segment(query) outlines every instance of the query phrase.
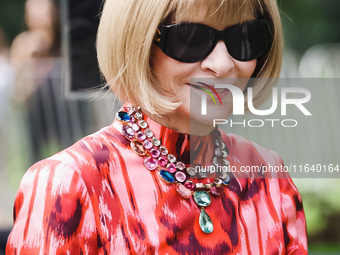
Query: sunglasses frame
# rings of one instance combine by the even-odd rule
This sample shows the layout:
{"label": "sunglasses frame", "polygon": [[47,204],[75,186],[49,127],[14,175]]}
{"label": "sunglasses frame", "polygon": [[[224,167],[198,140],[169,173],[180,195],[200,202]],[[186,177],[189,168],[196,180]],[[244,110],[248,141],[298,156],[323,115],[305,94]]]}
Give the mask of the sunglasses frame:
{"label": "sunglasses frame", "polygon": [[[248,59],[249,58],[243,59],[237,59],[237,57],[231,56],[237,60],[242,61],[249,61],[260,57],[267,53],[271,46],[273,41],[273,33],[272,24],[268,20],[262,19],[255,19],[231,26],[223,30],[218,30],[207,25],[201,23],[187,22],[183,22],[175,24],[165,25],[161,24],[158,28],[154,39],[154,43],[168,56],[172,58],[181,62],[188,63],[193,63],[201,61],[205,59],[213,50],[216,46],[217,42],[222,40],[225,44],[228,49],[227,43],[224,39],[227,33],[236,27],[242,27],[256,23],[260,24],[267,27],[267,32],[266,30],[268,36],[267,40],[263,40],[267,43],[263,50],[253,57]],[[183,60],[182,58],[178,58],[171,53],[167,46],[168,36],[170,30],[176,27],[181,26],[190,26],[188,25],[198,27],[203,27],[213,33],[215,39],[212,41],[212,45],[209,49],[206,54],[199,58],[191,60]]]}

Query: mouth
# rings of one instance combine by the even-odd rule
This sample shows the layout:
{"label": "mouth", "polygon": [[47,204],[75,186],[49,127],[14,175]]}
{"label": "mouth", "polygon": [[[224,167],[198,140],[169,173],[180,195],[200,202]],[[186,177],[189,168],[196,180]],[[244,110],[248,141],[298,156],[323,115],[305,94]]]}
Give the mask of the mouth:
{"label": "mouth", "polygon": [[187,83],[187,85],[189,85],[197,89],[201,89],[202,91],[202,88],[207,89],[212,92],[217,93],[222,93],[228,90],[229,89],[223,88],[215,88],[215,86],[213,85],[207,84],[202,82],[199,82],[195,83]]}
{"label": "mouth", "polygon": [[215,86],[213,85],[208,84],[200,82],[196,82],[198,83],[188,83],[186,84],[196,89],[202,91],[203,91],[211,96],[210,97],[217,99],[220,103],[222,106],[222,101],[221,101],[224,97],[230,93],[229,89],[223,88],[215,88]]}

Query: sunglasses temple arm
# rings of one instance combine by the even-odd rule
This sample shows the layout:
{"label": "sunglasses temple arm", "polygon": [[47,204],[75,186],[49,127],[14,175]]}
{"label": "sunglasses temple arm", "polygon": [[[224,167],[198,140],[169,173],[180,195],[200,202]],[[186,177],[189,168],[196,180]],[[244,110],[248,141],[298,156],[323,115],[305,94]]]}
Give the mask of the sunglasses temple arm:
{"label": "sunglasses temple arm", "polygon": [[154,43],[163,50],[165,46],[166,41],[165,37],[166,38],[167,29],[162,26],[159,26],[156,31],[155,37],[154,39]]}

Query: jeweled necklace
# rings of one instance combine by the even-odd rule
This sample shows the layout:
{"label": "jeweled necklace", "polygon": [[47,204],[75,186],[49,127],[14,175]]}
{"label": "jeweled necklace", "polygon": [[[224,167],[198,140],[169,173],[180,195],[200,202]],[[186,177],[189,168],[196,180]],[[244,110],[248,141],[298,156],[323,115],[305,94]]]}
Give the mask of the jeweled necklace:
{"label": "jeweled necklace", "polygon": [[200,207],[201,211],[199,218],[199,224],[202,231],[208,234],[212,232],[214,228],[211,218],[203,208],[211,204],[211,199],[209,193],[216,196],[220,195],[219,190],[222,186],[230,184],[230,178],[228,174],[229,162],[226,158],[228,154],[228,149],[223,141],[219,132],[215,142],[213,162],[213,167],[218,167],[226,171],[219,171],[213,183],[206,183],[206,184],[199,182],[195,183],[189,178],[199,177],[203,178],[208,177],[209,171],[201,171],[197,172],[193,166],[186,167],[184,163],[176,160],[176,157],[168,152],[168,149],[161,145],[161,141],[155,137],[153,132],[148,127],[140,107],[126,107],[123,111],[119,111],[115,118],[123,123],[122,134],[130,141],[130,145],[134,152],[140,156],[144,157],[144,164],[147,169],[151,171],[155,170],[159,170],[159,175],[162,180],[167,183],[176,185],[176,189],[180,196],[186,199],[190,199],[193,196],[195,203]]}

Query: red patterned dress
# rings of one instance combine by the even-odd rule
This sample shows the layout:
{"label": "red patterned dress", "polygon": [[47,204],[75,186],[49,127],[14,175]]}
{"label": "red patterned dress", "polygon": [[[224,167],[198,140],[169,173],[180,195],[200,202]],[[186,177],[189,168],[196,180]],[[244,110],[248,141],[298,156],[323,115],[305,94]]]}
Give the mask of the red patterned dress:
{"label": "red patterned dress", "polygon": [[[23,177],[14,205],[14,225],[7,244],[6,254],[183,254],[307,254],[307,246],[305,218],[300,196],[291,178],[233,178],[228,186],[224,187],[220,196],[212,196],[212,202],[206,209],[214,225],[214,231],[209,234],[203,233],[198,224],[200,210],[192,199],[185,199],[179,196],[174,186],[164,183],[158,176],[156,171],[150,171],[143,165],[143,157],[137,155],[131,148],[128,141],[121,133],[122,124],[116,120],[111,125],[82,139],[72,146],[59,153],[32,166]],[[190,153],[194,153],[199,160],[208,160],[212,158],[213,133],[207,136],[189,136],[164,127],[145,117],[149,127],[169,151],[183,162],[190,162]],[[282,165],[281,158],[275,153],[265,149],[241,137],[221,132],[223,140],[230,151],[227,158],[233,167],[269,165]]]}

